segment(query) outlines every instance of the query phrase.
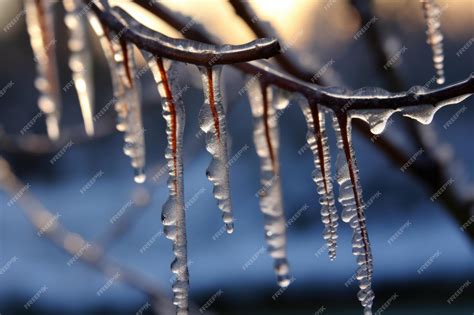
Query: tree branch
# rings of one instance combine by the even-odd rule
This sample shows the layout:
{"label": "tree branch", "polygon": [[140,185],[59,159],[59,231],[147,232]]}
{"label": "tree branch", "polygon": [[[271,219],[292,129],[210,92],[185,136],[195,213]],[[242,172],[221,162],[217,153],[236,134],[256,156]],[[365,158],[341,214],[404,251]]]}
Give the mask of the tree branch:
{"label": "tree branch", "polygon": [[[405,92],[397,93],[393,93],[377,88],[366,88],[354,91],[338,88],[325,88],[315,84],[311,84],[304,81],[285,74],[273,68],[270,64],[256,61],[246,63],[239,63],[234,65],[246,73],[257,75],[261,75],[260,79],[265,81],[267,84],[271,84],[291,92],[297,92],[302,94],[306,97],[331,109],[336,112],[343,110],[380,109],[399,109],[405,107],[430,104],[434,105],[447,100],[455,98],[459,96],[474,93],[474,73],[467,79],[442,88],[420,92],[415,92],[414,88]],[[183,28],[190,21],[186,21],[181,17],[178,19],[171,16],[169,11],[164,10],[162,5],[155,1],[134,0],[134,2],[156,14],[169,13],[162,18],[173,19],[171,24]],[[136,45],[140,47],[140,38],[129,38]],[[125,27],[122,22],[116,21],[122,26],[115,26],[119,29],[124,29]],[[348,101],[350,101],[350,105],[348,109]],[[201,37],[206,37],[203,33]]]}
{"label": "tree branch", "polygon": [[280,47],[277,40],[264,38],[255,40],[246,44],[240,45],[223,45],[223,46],[208,44],[196,41],[170,38],[160,33],[147,28],[138,22],[130,16],[126,17],[127,21],[131,23],[130,27],[124,23],[124,15],[120,16],[106,8],[104,4],[100,2],[92,2],[88,4],[103,24],[109,29],[115,32],[116,36],[122,36],[125,40],[135,44],[138,47],[158,56],[174,60],[197,65],[207,66],[211,66],[215,64],[229,64],[249,61],[264,58],[269,58],[279,53]]}
{"label": "tree branch", "polygon": [[[276,31],[273,28],[269,22],[263,21],[260,20],[257,15],[247,1],[237,0],[228,0],[234,9],[236,14],[246,23],[257,37],[268,37],[269,34],[273,34],[269,37],[277,37]],[[287,50],[283,53],[279,54],[274,57],[278,64],[284,70],[290,74],[302,80],[318,84],[325,85],[323,79],[314,77],[314,73],[308,70],[308,68],[301,64],[298,59],[291,50]]]}
{"label": "tree branch", "polygon": [[[218,39],[207,31],[203,26],[185,15],[172,11],[157,1],[139,0],[133,1],[153,13],[158,17],[177,30],[183,30],[188,25],[193,24],[193,29],[187,29],[184,35],[189,38],[205,42],[218,43]],[[254,61],[253,63],[239,64],[234,65],[243,71],[254,74],[259,73],[265,75],[267,71],[272,73],[268,73],[266,78],[278,82],[280,87],[290,89],[291,91],[302,92],[298,89],[306,90],[307,95],[311,95],[313,86],[307,83],[296,80],[290,77],[289,78],[268,66],[263,65]],[[473,92],[473,73],[471,76],[463,82],[454,84],[446,88],[436,90],[432,95],[429,89],[423,93],[423,101],[433,101],[433,97],[438,97],[449,98]],[[394,164],[400,167],[406,163],[410,158],[409,154],[404,153],[402,149],[385,135],[380,135],[374,143]],[[469,218],[469,211],[461,211],[455,209],[464,209],[472,202],[460,200],[449,189],[448,193],[444,194],[440,197],[441,202],[450,209],[454,209],[454,216],[460,225],[464,224]],[[416,161],[407,171],[414,175],[422,182],[427,185],[430,191],[436,191],[440,187],[439,183],[440,179],[433,181],[433,174],[440,174],[438,166],[435,172]],[[382,101],[385,105],[395,101],[403,101],[412,98],[411,103],[415,101],[415,94],[411,92],[396,93],[397,97]],[[369,130],[367,125],[356,119],[353,124],[356,129],[364,135],[366,139],[370,139],[374,136]],[[296,75],[300,79],[307,79],[303,72],[292,70],[292,74]],[[338,106],[345,106],[349,100],[346,94]],[[470,238],[474,240],[474,230],[470,228],[467,232]],[[269,34],[261,32],[257,36],[261,35],[278,37],[274,32]],[[285,53],[285,57],[289,63],[295,63]],[[365,100],[354,100],[358,105]],[[320,83],[327,84],[321,77]],[[251,29],[257,27],[250,24]],[[295,70],[298,66],[290,66]],[[378,102],[377,98],[372,102]],[[270,30],[267,26],[266,31]],[[409,91],[413,91],[412,87]]]}

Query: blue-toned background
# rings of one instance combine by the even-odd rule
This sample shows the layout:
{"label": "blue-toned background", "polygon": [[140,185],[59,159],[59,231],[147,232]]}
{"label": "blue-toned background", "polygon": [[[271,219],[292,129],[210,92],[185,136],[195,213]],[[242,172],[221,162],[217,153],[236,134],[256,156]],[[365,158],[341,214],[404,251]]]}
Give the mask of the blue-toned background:
{"label": "blue-toned background", "polygon": [[[352,230],[340,221],[337,261],[330,263],[324,245],[317,193],[310,174],[314,167],[311,152],[297,153],[305,144],[306,126],[298,105],[293,102],[280,118],[280,154],[286,217],[295,219],[288,229],[288,256],[294,281],[285,291],[278,293],[270,257],[264,251],[263,220],[255,194],[260,189],[258,162],[252,138],[252,118],[247,98],[237,93],[245,85],[244,76],[227,66],[223,73],[229,113],[227,119],[231,142],[231,155],[242,152],[231,168],[231,187],[236,223],[233,235],[224,234],[220,213],[211,194],[212,186],[204,174],[210,159],[204,147],[204,137],[198,137],[198,114],[203,98],[198,71],[190,66],[180,66],[182,84],[191,86],[183,95],[187,112],[185,144],[185,194],[190,203],[186,213],[187,221],[191,299],[200,307],[221,289],[208,311],[222,314],[361,314],[362,310],[356,297],[357,283],[350,280],[357,266],[350,246]],[[128,158],[122,152],[123,134],[113,131],[93,139],[75,142],[53,166],[49,161],[60,149],[39,148],[39,154],[23,152],[8,144],[4,135],[17,134],[37,114],[34,64],[23,15],[16,24],[9,32],[0,31],[0,88],[15,83],[0,99],[1,151],[19,177],[64,226],[90,240],[104,244],[111,258],[144,274],[171,297],[172,274],[169,267],[172,258],[171,243],[161,233],[161,206],[167,198],[166,176],[163,172],[165,137],[160,101],[150,74],[142,77],[144,123],[147,151],[147,184],[134,184]],[[423,185],[391,163],[372,143],[354,133],[354,142],[365,200],[374,199],[366,214],[374,260],[375,311],[390,299],[386,314],[472,314],[474,310],[474,259],[472,243],[444,207],[431,200]],[[99,297],[96,292],[110,279],[78,261],[68,265],[70,257],[36,232],[16,204],[7,206],[11,197],[1,193],[0,201],[0,314],[134,314],[149,300],[142,293],[116,282]],[[283,40],[316,73],[327,62],[348,87],[384,86],[363,37],[356,41],[352,36],[361,26],[353,8],[344,1],[252,1],[262,18],[271,20],[282,34]],[[425,43],[425,30],[419,4],[414,1],[375,1],[377,23],[389,45],[407,48],[396,66],[407,87],[425,84],[433,75],[430,49]],[[474,2],[470,0],[438,1],[443,9],[442,21],[445,34],[445,62],[447,83],[462,80],[474,70],[474,47],[457,57],[456,53],[474,37]],[[471,137],[474,132],[473,98],[437,113],[432,126],[438,131],[439,142],[450,142],[461,175],[472,182],[474,171],[474,148]],[[191,15],[229,42],[238,43],[251,39],[250,33],[225,2],[205,0],[165,4]],[[98,45],[94,39],[95,60],[96,110],[100,110],[112,97],[108,72]],[[61,20],[62,10],[58,4],[57,41],[62,86],[70,80],[67,65],[66,32]],[[74,88],[62,93],[64,112],[63,129],[82,123]],[[0,25],[5,25],[22,11],[20,2],[1,0]],[[112,109],[96,124],[105,130],[113,124],[114,114]],[[394,135],[404,126],[399,115],[395,115],[393,124],[385,131]],[[467,108],[447,131],[442,126],[463,106]],[[31,309],[25,310],[24,304],[45,286],[41,296]],[[45,133],[44,121],[40,117],[29,133]],[[446,301],[464,284],[465,289],[451,305]],[[83,194],[80,189],[99,172],[96,182]],[[110,220],[124,205],[125,213],[112,224]],[[334,134],[329,130],[332,155],[335,163]],[[432,263],[422,273],[417,272],[431,257]],[[405,145],[410,156],[419,149]],[[401,228],[400,237],[388,241]],[[254,261],[243,271],[243,266],[250,260]],[[126,207],[131,199],[134,206]]]}

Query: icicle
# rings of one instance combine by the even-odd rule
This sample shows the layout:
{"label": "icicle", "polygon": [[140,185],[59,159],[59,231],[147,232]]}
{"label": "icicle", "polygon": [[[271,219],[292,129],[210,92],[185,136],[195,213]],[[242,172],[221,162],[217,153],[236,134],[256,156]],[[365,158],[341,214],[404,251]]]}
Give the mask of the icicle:
{"label": "icicle", "polygon": [[227,167],[228,163],[227,135],[225,118],[225,114],[222,102],[222,97],[220,91],[220,82],[221,66],[216,66],[212,68],[200,67],[205,95],[205,101],[200,112],[200,127],[202,131],[206,133],[206,149],[212,156],[212,161],[206,172],[208,179],[213,183],[214,187],[213,193],[222,212],[222,216],[228,233],[233,233],[233,221],[229,182],[229,171]]}
{"label": "icicle", "polygon": [[[91,26],[98,37],[103,51],[109,66],[115,102],[115,110],[117,114],[117,122],[116,126],[117,130],[124,132],[126,129],[126,119],[128,111],[128,107],[125,99],[124,86],[122,83],[120,74],[125,72],[123,65],[123,53],[121,49],[115,52],[111,40],[110,35],[95,14],[88,12],[88,18]],[[120,48],[117,44],[117,49]]]}
{"label": "icicle", "polygon": [[87,23],[85,14],[81,12],[84,8],[81,0],[63,0],[63,5],[66,12],[65,19],[65,23],[69,30],[70,34],[68,45],[71,53],[69,61],[69,66],[72,72],[72,77],[77,92],[85,127],[86,133],[90,136],[94,135],[93,106],[93,81],[92,77],[90,48],[88,43],[87,34]]}
{"label": "icicle", "polygon": [[327,243],[329,256],[331,260],[335,260],[336,256],[338,217],[335,205],[333,188],[331,180],[330,155],[327,138],[325,130],[325,114],[322,108],[314,104],[314,107],[305,102],[300,102],[307,124],[308,131],[307,134],[307,142],[313,152],[315,169],[312,175],[314,181],[317,187],[317,191],[320,196],[321,212],[322,221],[325,226],[323,236]]}
{"label": "icicle", "polygon": [[118,128],[123,129],[125,133],[124,153],[131,158],[131,164],[134,170],[134,180],[138,183],[143,183],[146,179],[144,171],[145,163],[145,153],[144,130],[142,122],[141,107],[139,91],[140,91],[139,82],[135,80],[136,68],[133,44],[128,43],[116,37],[109,37],[114,55],[115,66],[111,71],[116,73],[123,88],[123,93],[116,103],[116,109],[118,113]]}
{"label": "icicle", "polygon": [[45,115],[47,131],[49,138],[56,141],[60,135],[59,123],[60,119],[60,102],[58,73],[57,69],[55,48],[56,40],[54,36],[53,6],[55,2],[44,0],[25,0],[25,6],[27,26],[30,38],[32,49],[35,56],[36,68],[38,75],[35,84],[40,94],[38,102],[38,106]]}
{"label": "icicle", "polygon": [[272,105],[272,92],[270,88],[257,80],[249,88],[248,94],[254,121],[254,141],[257,153],[260,158],[260,180],[262,187],[260,195],[260,205],[265,221],[265,235],[269,252],[274,261],[274,267],[278,283],[282,287],[286,287],[290,284],[289,268],[286,255],[286,223],[284,214],[282,192],[280,176],[278,152],[279,143],[278,126],[275,109]]}
{"label": "icicle", "polygon": [[443,44],[443,36],[440,30],[440,17],[441,13],[440,9],[435,0],[421,0],[423,11],[427,26],[427,42],[431,47],[433,54],[433,59],[434,67],[436,71],[436,81],[438,84],[442,84],[445,82],[443,61],[444,61]]}
{"label": "icicle", "polygon": [[182,158],[183,136],[185,121],[185,111],[183,102],[179,95],[181,90],[176,79],[175,64],[170,61],[157,57],[156,58],[145,52],[143,56],[148,56],[150,67],[158,86],[158,90],[162,99],[163,115],[167,125],[166,129],[168,144],[165,155],[167,162],[169,173],[168,185],[170,193],[168,200],[163,207],[162,218],[166,237],[173,241],[173,248],[175,259],[170,267],[176,276],[176,280],[173,285],[174,298],[173,303],[178,307],[177,314],[188,314],[188,299],[189,277],[187,262],[187,248],[185,218],[185,209],[183,179],[183,165]]}
{"label": "icicle", "polygon": [[373,270],[371,250],[365,222],[364,205],[362,197],[362,191],[358,176],[358,171],[355,159],[355,155],[352,147],[350,117],[344,116],[339,117],[334,117],[334,124],[339,152],[336,164],[337,172],[337,180],[339,184],[339,201],[343,208],[342,219],[344,222],[349,223],[353,230],[352,248],[353,252],[357,259],[358,267],[356,274],[359,284],[360,290],[357,295],[364,309],[364,315],[372,314],[371,310],[373,302],[374,296],[371,286],[372,274]]}
{"label": "icicle", "polygon": [[145,155],[144,130],[142,122],[141,108],[139,90],[139,82],[135,81],[136,68],[133,45],[125,42],[121,40],[115,35],[107,30],[93,14],[89,14],[88,18],[94,30],[100,39],[101,45],[103,49],[110,68],[115,100],[115,109],[117,113],[117,130],[125,132],[125,137],[124,153],[130,157],[132,166],[134,170],[134,180],[138,183],[143,183],[146,179],[144,171],[145,163]]}
{"label": "icicle", "polygon": [[120,40],[120,42],[124,56],[124,63],[128,85],[125,90],[125,96],[128,106],[128,113],[126,118],[127,124],[127,128],[125,132],[125,138],[124,153],[130,157],[132,166],[134,170],[134,180],[138,183],[143,183],[146,179],[144,171],[145,163],[145,147],[144,134],[145,130],[143,127],[142,119],[139,82],[135,80],[136,68],[136,63],[134,53],[134,48],[133,44]]}

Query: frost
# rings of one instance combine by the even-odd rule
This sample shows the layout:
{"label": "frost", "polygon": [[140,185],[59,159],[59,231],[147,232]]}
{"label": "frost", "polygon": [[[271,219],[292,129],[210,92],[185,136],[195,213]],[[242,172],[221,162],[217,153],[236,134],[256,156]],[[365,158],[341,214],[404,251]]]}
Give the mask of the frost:
{"label": "frost", "polygon": [[94,135],[93,105],[93,84],[91,66],[92,66],[91,59],[90,49],[87,38],[87,23],[86,16],[80,13],[83,9],[81,0],[62,0],[66,13],[64,21],[69,30],[70,34],[68,45],[71,53],[69,61],[69,66],[72,72],[72,77],[77,92],[85,127],[86,133],[90,136]]}
{"label": "frost", "polygon": [[40,94],[38,105],[39,109],[45,114],[47,131],[49,138],[56,141],[60,135],[59,123],[61,114],[60,109],[61,108],[59,90],[59,82],[55,49],[56,40],[54,34],[54,16],[52,8],[55,2],[47,1],[26,0],[25,4],[27,28],[29,33],[31,46],[35,57],[34,58],[38,75],[35,82],[35,85]]}
{"label": "frost", "polygon": [[212,156],[212,160],[210,165],[207,170],[207,176],[214,186],[213,193],[218,205],[222,212],[222,216],[228,233],[233,233],[233,221],[229,182],[228,159],[227,134],[224,109],[220,89],[220,78],[222,66],[216,66],[212,68],[200,67],[203,84],[203,89],[205,93],[205,101],[199,113],[200,127],[202,131],[206,133],[206,149]]}
{"label": "frost", "polygon": [[260,181],[263,188],[259,194],[260,202],[260,207],[264,217],[264,221],[265,235],[269,252],[274,261],[274,267],[278,283],[282,288],[288,286],[290,282],[289,269],[286,252],[286,225],[284,213],[278,152],[279,145],[278,126],[278,122],[275,109],[276,105],[288,104],[280,99],[272,100],[272,92],[271,88],[258,81],[258,80],[249,86],[248,92],[254,124],[253,135],[255,145],[257,153],[260,159]]}
{"label": "frost", "polygon": [[329,256],[331,260],[335,260],[336,256],[338,217],[335,205],[333,187],[331,180],[330,155],[327,138],[325,130],[325,116],[324,109],[319,106],[312,107],[306,102],[300,102],[306,121],[308,130],[307,135],[307,142],[313,154],[315,169],[312,175],[314,181],[317,187],[317,191],[320,196],[321,212],[322,221],[325,226],[323,236],[327,243]]}
{"label": "frost", "polygon": [[162,115],[166,122],[166,132],[168,145],[165,154],[167,161],[169,176],[168,183],[169,193],[169,197],[163,207],[162,214],[165,236],[173,241],[173,251],[176,258],[171,265],[172,272],[176,275],[176,280],[173,284],[174,297],[173,302],[177,307],[177,314],[187,314],[188,308],[189,275],[188,271],[185,214],[182,150],[183,146],[183,137],[185,121],[185,113],[184,104],[180,96],[180,88],[176,79],[177,75],[174,68],[175,64],[170,61],[144,53],[149,58],[149,63],[161,97],[163,110]]}
{"label": "frost", "polygon": [[431,47],[433,54],[433,61],[434,67],[436,71],[436,81],[438,84],[442,84],[445,82],[443,61],[444,61],[443,44],[443,36],[440,30],[440,19],[441,11],[435,0],[422,0],[422,5],[423,11],[427,26],[427,42]]}
{"label": "frost", "polygon": [[337,172],[337,180],[339,184],[339,201],[343,207],[342,220],[350,225],[353,230],[352,246],[352,250],[357,259],[358,267],[356,274],[359,284],[360,290],[357,295],[364,309],[364,314],[371,314],[371,310],[373,302],[374,296],[371,286],[373,268],[372,261],[372,255],[368,236],[366,226],[364,210],[365,206],[362,197],[362,191],[358,176],[358,170],[355,159],[355,155],[352,147],[350,117],[342,116],[338,118],[334,117],[334,129],[336,133],[337,143],[339,150],[336,164]]}

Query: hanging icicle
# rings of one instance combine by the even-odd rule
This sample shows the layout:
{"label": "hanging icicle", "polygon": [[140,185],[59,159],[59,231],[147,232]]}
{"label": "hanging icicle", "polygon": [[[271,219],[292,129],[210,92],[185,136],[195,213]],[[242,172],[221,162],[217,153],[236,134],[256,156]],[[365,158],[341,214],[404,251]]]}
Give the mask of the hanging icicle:
{"label": "hanging icicle", "polygon": [[275,109],[273,105],[271,88],[262,82],[256,80],[249,88],[248,93],[254,122],[253,137],[257,153],[260,159],[260,180],[262,187],[259,194],[260,200],[260,207],[264,217],[265,223],[264,227],[268,250],[274,261],[274,269],[277,276],[278,284],[282,287],[287,287],[290,283],[289,268],[287,260],[286,249],[286,222],[284,213],[279,162],[278,151],[279,144],[278,127],[278,122]]}
{"label": "hanging icicle", "polygon": [[185,111],[183,102],[180,96],[181,91],[176,78],[175,64],[170,61],[156,57],[144,52],[144,56],[148,59],[154,78],[157,83],[159,93],[162,99],[163,115],[167,125],[166,129],[168,146],[165,155],[167,162],[169,174],[168,185],[170,194],[168,199],[163,207],[162,218],[165,236],[173,241],[173,250],[175,258],[171,266],[172,271],[176,276],[176,280],[173,284],[174,297],[173,302],[177,307],[177,314],[184,315],[188,313],[188,301],[189,279],[187,260],[187,249],[185,215],[184,189],[183,184],[183,163],[182,159],[183,137],[185,121]]}
{"label": "hanging icicle", "polygon": [[134,170],[134,180],[138,183],[142,183],[147,179],[144,172],[145,162],[145,149],[144,134],[145,130],[142,123],[139,82],[135,80],[136,69],[134,51],[134,46],[122,40],[119,35],[111,32],[102,24],[94,14],[88,13],[89,22],[100,40],[101,45],[109,65],[112,80],[115,102],[115,109],[117,113],[117,122],[116,126],[117,130],[124,132],[124,153],[131,158],[131,164]]}
{"label": "hanging icicle", "polygon": [[35,82],[35,85],[40,94],[38,105],[39,109],[45,114],[47,131],[48,135],[51,140],[57,140],[60,135],[59,123],[61,114],[61,109],[59,89],[59,81],[56,60],[55,46],[57,41],[54,34],[54,23],[53,8],[54,2],[45,0],[25,0],[26,21],[32,49],[35,57],[34,58],[38,75]]}
{"label": "hanging icicle", "polygon": [[[98,37],[107,62],[109,66],[113,90],[115,105],[114,107],[117,114],[117,120],[116,127],[118,131],[124,132],[126,129],[126,119],[128,111],[128,107],[125,99],[124,86],[121,81],[121,77],[120,72],[125,72],[123,65],[123,55],[120,48],[119,51],[115,52],[109,33],[99,20],[95,14],[89,12],[87,13],[90,25]],[[117,62],[115,56],[117,54],[117,58]]]}
{"label": "hanging icicle", "polygon": [[443,36],[440,29],[441,28],[440,19],[441,11],[435,0],[421,0],[424,15],[427,26],[427,42],[431,47],[433,54],[433,59],[434,67],[436,71],[436,81],[438,84],[442,84],[445,82],[444,69],[443,60],[444,62],[443,43]]}
{"label": "hanging icicle", "polygon": [[134,170],[134,180],[138,183],[143,183],[146,178],[144,171],[145,163],[145,149],[144,134],[145,130],[143,127],[142,121],[139,82],[135,80],[136,68],[134,50],[133,44],[128,43],[121,39],[116,34],[113,38],[111,32],[109,36],[114,56],[115,65],[111,71],[116,71],[120,83],[123,87],[123,102],[119,99],[115,106],[118,113],[118,128],[123,129],[125,133],[124,153],[131,158],[131,164]]}
{"label": "hanging icicle", "polygon": [[145,129],[143,128],[141,108],[141,101],[139,81],[135,81],[136,69],[137,70],[134,52],[134,45],[119,39],[121,45],[124,57],[124,63],[128,85],[126,85],[125,96],[128,106],[128,113],[126,119],[127,128],[125,132],[125,138],[124,153],[131,158],[131,164],[134,170],[134,180],[138,183],[143,183],[146,179],[144,171],[145,163],[145,142],[144,137]]}
{"label": "hanging icicle", "polygon": [[84,8],[81,0],[63,0],[63,5],[66,12],[65,19],[65,23],[69,30],[70,35],[68,43],[70,51],[69,66],[71,70],[75,88],[77,92],[85,129],[86,133],[91,137],[94,133],[93,108],[93,86],[91,54],[87,34],[87,26],[86,15],[82,12]]}
{"label": "hanging icicle", "polygon": [[323,108],[316,104],[309,104],[304,101],[301,104],[306,121],[308,130],[307,135],[307,142],[313,154],[315,169],[312,175],[314,181],[317,187],[317,191],[320,196],[321,213],[322,221],[325,226],[323,236],[327,243],[329,258],[333,261],[336,257],[338,217],[335,205],[333,187],[331,180],[331,170],[330,155],[325,128],[325,113]]}
{"label": "hanging icicle", "polygon": [[339,151],[336,164],[337,179],[339,186],[339,201],[343,207],[342,220],[350,225],[353,230],[352,246],[352,250],[357,259],[358,267],[356,274],[360,290],[357,295],[359,300],[364,308],[364,315],[371,315],[374,296],[371,286],[373,269],[372,260],[372,255],[366,227],[364,208],[365,208],[362,197],[362,191],[358,176],[358,170],[352,145],[351,134],[350,116],[342,115],[338,117],[334,116],[333,120]]}
{"label": "hanging icicle", "polygon": [[222,66],[216,66],[214,67],[200,67],[203,84],[203,89],[205,93],[205,101],[201,109],[199,116],[201,130],[206,133],[206,149],[212,156],[212,161],[206,172],[208,179],[214,184],[213,194],[218,203],[218,207],[221,209],[223,220],[226,225],[227,233],[233,233],[233,221],[229,181],[227,138],[227,134],[223,102],[220,90],[220,77]]}

